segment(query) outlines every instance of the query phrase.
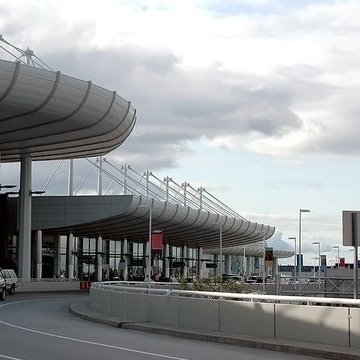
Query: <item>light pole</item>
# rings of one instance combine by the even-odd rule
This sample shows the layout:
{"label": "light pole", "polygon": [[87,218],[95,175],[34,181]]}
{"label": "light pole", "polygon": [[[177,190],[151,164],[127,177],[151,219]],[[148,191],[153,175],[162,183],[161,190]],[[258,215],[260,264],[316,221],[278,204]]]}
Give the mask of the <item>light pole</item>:
{"label": "light pole", "polygon": [[337,257],[336,262],[339,269],[340,256],[339,255],[339,246],[332,246],[332,248],[337,249]]}
{"label": "light pole", "polygon": [[296,279],[297,275],[296,268],[296,237],[289,237],[288,240],[294,240],[294,273],[295,287],[296,285]]}
{"label": "light pole", "polygon": [[266,269],[265,270],[266,262],[266,245],[265,232],[262,233],[263,237],[263,269],[262,284],[262,288],[264,294],[265,292],[265,285]]}
{"label": "light pole", "polygon": [[153,199],[150,199],[150,203],[149,206],[144,205],[140,205],[139,208],[149,208],[149,213],[148,234],[148,238],[149,254],[147,266],[147,284],[148,288],[150,288],[151,272],[151,264],[152,244],[152,215]]}
{"label": "light pole", "polygon": [[222,291],[222,287],[223,271],[222,261],[223,253],[223,244],[222,246],[223,238],[223,225],[227,220],[227,216],[225,216],[225,220],[223,221],[219,219],[215,222],[215,226],[217,224],[219,224],[219,274],[220,288],[220,292]]}
{"label": "light pole", "polygon": [[311,259],[315,260],[314,261],[313,269],[314,277],[315,279],[316,272],[315,267],[316,269],[316,260],[318,260],[318,257],[312,257]]}
{"label": "light pole", "polygon": [[298,267],[299,286],[299,290],[301,287],[301,239],[302,241],[301,234],[301,229],[302,221],[301,223],[302,213],[307,213],[312,212],[308,209],[300,209],[299,212],[299,247],[298,254],[299,252]]}
{"label": "light pole", "polygon": [[246,249],[244,244],[243,249],[243,276],[245,280],[246,274]]}
{"label": "light pole", "polygon": [[152,250],[152,200],[151,200],[149,208],[149,252],[148,271],[148,288],[150,288],[151,270],[151,264],[152,258],[151,260]]}
{"label": "light pole", "polygon": [[219,269],[220,273],[220,291],[222,291],[223,268],[222,265],[222,229],[223,225],[221,221],[220,223],[219,236],[219,243],[220,249],[219,253],[220,259]]}
{"label": "light pole", "polygon": [[313,242],[314,245],[318,245],[318,260],[319,258],[318,265],[318,276],[320,282],[320,280],[321,261],[321,257],[320,252],[321,254],[320,246],[321,246],[319,241]]}

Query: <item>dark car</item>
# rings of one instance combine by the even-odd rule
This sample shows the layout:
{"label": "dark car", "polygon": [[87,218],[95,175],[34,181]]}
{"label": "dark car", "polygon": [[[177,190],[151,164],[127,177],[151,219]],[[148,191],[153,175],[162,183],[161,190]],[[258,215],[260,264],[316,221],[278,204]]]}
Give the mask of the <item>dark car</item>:
{"label": "dark car", "polygon": [[12,269],[1,269],[0,272],[4,278],[5,280],[6,288],[6,292],[10,294],[11,295],[15,294],[15,290],[18,286],[18,278],[14,270]]}
{"label": "dark car", "polygon": [[6,296],[6,284],[5,280],[3,276],[0,271],[0,300],[3,301],[5,300]]}

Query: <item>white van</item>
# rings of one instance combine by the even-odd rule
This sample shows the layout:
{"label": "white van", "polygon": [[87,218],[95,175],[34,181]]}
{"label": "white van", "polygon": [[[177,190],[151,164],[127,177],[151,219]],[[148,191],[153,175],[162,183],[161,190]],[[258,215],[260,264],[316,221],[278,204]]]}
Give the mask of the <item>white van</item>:
{"label": "white van", "polygon": [[17,286],[18,288],[18,278],[14,270],[12,269],[1,269],[0,271],[4,278],[6,283],[6,291],[11,295],[15,294],[15,290]]}

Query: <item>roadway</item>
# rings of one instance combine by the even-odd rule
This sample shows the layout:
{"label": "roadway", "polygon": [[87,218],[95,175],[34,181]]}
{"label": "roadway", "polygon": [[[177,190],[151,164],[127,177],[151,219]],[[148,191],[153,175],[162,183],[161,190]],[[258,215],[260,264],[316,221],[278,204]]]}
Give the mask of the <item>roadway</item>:
{"label": "roadway", "polygon": [[85,300],[89,295],[76,293],[20,293],[8,297],[0,306],[0,359],[19,360],[60,360],[99,359],[154,360],[161,359],[184,360],[207,360],[211,359],[242,360],[260,360],[264,359],[295,360],[317,359],[319,358],[241,347],[237,346],[193,340],[112,327],[98,323],[90,322],[73,316],[69,311],[69,306],[74,303]]}

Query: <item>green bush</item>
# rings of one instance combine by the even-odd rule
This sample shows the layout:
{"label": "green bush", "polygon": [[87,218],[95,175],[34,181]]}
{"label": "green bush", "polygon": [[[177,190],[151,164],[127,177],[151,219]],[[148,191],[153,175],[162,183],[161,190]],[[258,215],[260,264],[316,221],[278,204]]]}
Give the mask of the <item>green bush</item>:
{"label": "green bush", "polygon": [[199,279],[195,278],[192,283],[188,283],[185,278],[179,276],[178,281],[179,285],[179,289],[184,290],[204,291],[213,292],[220,292],[218,291],[233,293],[247,293],[251,292],[251,291],[248,285],[244,283],[232,280],[227,280],[220,283],[220,277],[216,277],[206,278]]}

